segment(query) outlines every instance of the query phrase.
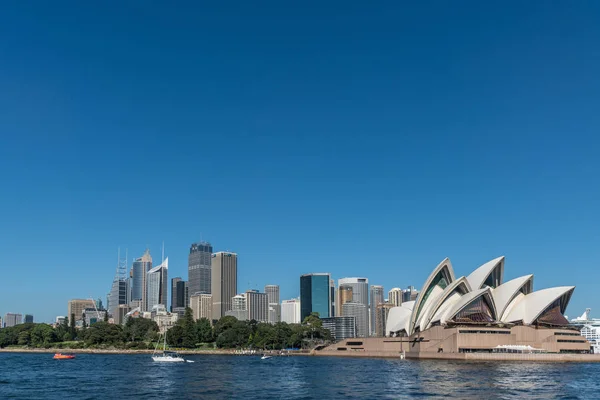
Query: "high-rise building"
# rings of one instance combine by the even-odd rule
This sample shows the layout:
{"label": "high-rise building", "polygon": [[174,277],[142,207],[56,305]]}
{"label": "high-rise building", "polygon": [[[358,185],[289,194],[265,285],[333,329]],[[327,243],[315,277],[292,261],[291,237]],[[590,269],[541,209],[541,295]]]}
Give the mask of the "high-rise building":
{"label": "high-rise building", "polygon": [[152,258],[149,249],[146,249],[144,255],[134,260],[132,268],[133,281],[132,288],[132,301],[139,301],[141,306],[141,311],[147,311],[147,305],[148,303],[146,298],[147,294],[147,272],[152,269]]}
{"label": "high-rise building", "polygon": [[211,243],[202,241],[197,243],[193,243],[190,247],[188,258],[188,290],[190,296],[198,293],[211,294],[212,289],[211,276],[212,274],[211,259],[213,249]]}
{"label": "high-rise building", "polygon": [[350,338],[354,338],[357,337],[356,324],[355,317],[346,317],[342,316],[338,317],[327,318],[321,319],[322,323],[322,327],[329,330],[331,334],[335,341],[338,341]]}
{"label": "high-rise building", "polygon": [[199,293],[190,297],[190,306],[193,312],[194,319],[197,320],[203,318],[207,318],[212,324],[212,295]]}
{"label": "high-rise building", "polygon": [[171,294],[171,312],[174,312],[174,308],[186,308],[186,299],[189,297],[186,295],[187,289],[187,282],[182,280],[181,277],[176,277],[171,280],[171,289],[172,287]]}
{"label": "high-rise building", "polygon": [[232,298],[236,295],[237,289],[237,254],[229,252],[217,252],[212,255],[211,269],[212,267],[211,278],[212,282],[211,291],[213,298],[213,319],[220,319],[228,311],[232,309]]}
{"label": "high-rise building", "polygon": [[354,317],[356,322],[356,337],[365,337],[369,336],[368,327],[368,314],[367,307],[362,303],[351,301],[353,302],[348,302],[342,305],[342,316],[347,317]]}
{"label": "high-rise building", "polygon": [[247,295],[244,293],[235,295],[232,299],[232,309],[225,312],[225,316],[233,316],[240,321],[244,321],[248,319]]}
{"label": "high-rise building", "polygon": [[118,314],[120,305],[128,305],[130,301],[130,281],[127,277],[127,251],[124,258],[121,258],[120,248],[118,251],[118,262],[115,275],[112,284],[110,293],[108,294],[107,309],[113,318]]}
{"label": "high-rise building", "polygon": [[403,293],[402,289],[398,288],[392,288],[388,293],[388,302],[395,306],[399,306],[402,304],[403,300]]}
{"label": "high-rise building", "polygon": [[342,307],[344,303],[348,302],[353,301],[353,293],[352,286],[340,285],[338,288],[338,302],[337,304],[338,306],[336,310],[339,315],[337,316],[341,316],[342,312]]}
{"label": "high-rise building", "polygon": [[74,315],[75,321],[83,321],[83,315],[86,309],[95,309],[96,307],[94,300],[90,299],[73,299],[68,301],[68,311],[67,316],[70,320],[72,315]]}
{"label": "high-rise building", "polygon": [[[338,279],[338,285],[341,286],[352,287],[352,302],[359,303],[364,305],[364,311],[361,307],[365,315],[356,318],[357,330],[357,335],[360,337],[365,337],[369,336],[369,286],[368,279],[363,277],[353,277],[349,278]],[[352,316],[344,313],[344,309],[342,305],[342,316]],[[354,306],[353,310],[356,310]]]}
{"label": "high-rise building", "polygon": [[387,317],[390,309],[394,307],[394,305],[390,303],[381,303],[377,305],[375,310],[376,320],[375,324],[376,326],[375,336],[380,337],[384,337],[386,334],[385,329],[387,321]]}
{"label": "high-rise building", "polygon": [[330,279],[330,317],[332,317],[336,315],[336,292],[335,283],[333,279]]}
{"label": "high-rise building", "polygon": [[318,314],[320,318],[327,318],[331,317],[331,306],[332,302],[331,298],[330,275],[329,273],[313,273],[300,276],[301,321],[302,321],[313,312]]}
{"label": "high-rise building", "polygon": [[273,324],[281,321],[281,317],[280,300],[280,289],[278,285],[266,285],[264,291],[268,297],[268,322]]}
{"label": "high-rise building", "polygon": [[281,305],[281,321],[291,324],[296,324],[301,322],[300,317],[300,298],[294,298],[296,299],[284,300]]}
{"label": "high-rise building", "polygon": [[29,314],[25,314],[23,322],[26,323],[32,323],[34,322],[34,318],[33,315]]}
{"label": "high-rise building", "polygon": [[264,293],[261,293],[256,290],[249,290],[244,294],[246,295],[248,312],[248,320],[255,320],[258,322],[269,322],[269,303],[268,294]]}
{"label": "high-rise building", "polygon": [[153,268],[147,272],[147,291],[146,300],[147,298],[146,310],[152,310],[155,305],[162,304],[166,309],[168,298],[167,296],[168,292],[168,256],[161,264]]}
{"label": "high-rise building", "polygon": [[380,304],[384,302],[384,290],[383,286],[377,285],[370,285],[370,306],[369,310],[370,322],[370,334],[375,337],[376,331],[376,307]]}
{"label": "high-rise building", "polygon": [[4,327],[9,328],[7,327],[12,327],[16,325],[21,324],[23,320],[23,318],[22,314],[10,313],[6,313],[4,319]]}
{"label": "high-rise building", "polygon": [[415,301],[417,297],[419,292],[415,288],[414,286],[408,286],[408,288],[404,290],[403,289],[402,301],[405,302],[411,301]]}

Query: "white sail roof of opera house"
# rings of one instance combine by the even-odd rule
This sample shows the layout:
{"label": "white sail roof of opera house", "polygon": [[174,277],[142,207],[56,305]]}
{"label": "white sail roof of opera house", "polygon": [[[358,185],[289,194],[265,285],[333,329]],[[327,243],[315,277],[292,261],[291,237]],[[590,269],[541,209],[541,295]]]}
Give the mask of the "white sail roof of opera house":
{"label": "white sail roof of opera house", "polygon": [[498,316],[501,320],[510,302],[511,303],[520,293],[527,295],[533,291],[533,274],[519,277],[506,282],[494,289],[493,294],[496,307],[497,308]]}
{"label": "white sail roof of opera house", "polygon": [[500,285],[503,279],[504,265],[505,256],[502,256],[485,263],[471,273],[467,278],[471,287],[475,290],[482,288],[485,284],[494,288]]}
{"label": "white sail roof of opera house", "polygon": [[453,267],[449,259],[445,259],[431,272],[414,302],[408,302],[389,310],[386,326],[386,335],[403,333],[408,335],[428,329],[435,325],[445,325],[451,321],[455,324],[477,324],[502,323],[563,325],[566,321],[563,315],[574,290],[574,286],[567,286],[533,291],[533,275],[522,276],[503,283],[505,257],[501,256],[483,264],[466,277],[455,279]]}
{"label": "white sail roof of opera house", "polygon": [[523,297],[510,311],[504,318],[504,322],[516,322],[521,321],[526,325],[533,324],[543,312],[556,303],[556,306],[560,307],[560,314],[564,314],[571,296],[575,288],[574,286],[565,286],[563,287],[558,287],[545,289],[531,293]]}

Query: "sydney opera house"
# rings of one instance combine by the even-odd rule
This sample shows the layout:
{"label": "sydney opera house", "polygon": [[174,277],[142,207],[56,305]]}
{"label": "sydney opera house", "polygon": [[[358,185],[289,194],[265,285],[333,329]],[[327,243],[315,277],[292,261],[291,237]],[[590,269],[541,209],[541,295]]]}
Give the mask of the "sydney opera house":
{"label": "sydney opera house", "polygon": [[450,260],[444,259],[428,277],[415,301],[405,302],[399,306],[391,308],[387,317],[386,338],[372,338],[363,340],[351,339],[338,343],[323,350],[342,352],[366,352],[372,355],[401,352],[408,357],[419,358],[423,357],[444,358],[444,355],[462,353],[588,353],[591,345],[577,330],[570,327],[564,313],[574,290],[574,286],[562,286],[534,291],[533,275],[527,275],[504,281],[504,257],[499,257],[482,265],[467,276],[456,277]]}

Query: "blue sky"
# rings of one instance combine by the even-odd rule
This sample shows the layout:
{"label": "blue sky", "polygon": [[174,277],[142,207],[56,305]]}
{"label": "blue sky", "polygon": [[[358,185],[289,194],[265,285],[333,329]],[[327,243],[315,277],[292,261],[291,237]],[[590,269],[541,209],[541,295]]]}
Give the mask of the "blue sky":
{"label": "blue sky", "polygon": [[600,60],[600,5],[595,2],[465,2],[371,3],[347,2],[237,2],[208,6],[182,2],[176,7],[163,2],[110,2],[101,7],[72,2],[8,2],[0,5],[0,201],[1,255],[0,315],[9,312],[33,313],[38,321],[65,314],[68,298],[106,296],[114,274],[118,247],[129,249],[129,258],[140,256],[148,245],[157,261],[164,240],[172,276],[187,276],[187,255],[191,241],[210,240],[215,249],[239,253],[239,291],[279,283],[283,299],[299,295],[299,274],[330,271],[334,277],[367,276],[371,283],[392,287],[420,286],[438,262],[449,256],[458,275],[466,274],[490,258],[506,255],[506,279],[534,272],[536,289],[558,285],[577,285],[567,314],[574,316],[590,306],[600,318],[600,301],[597,297],[599,232]]}

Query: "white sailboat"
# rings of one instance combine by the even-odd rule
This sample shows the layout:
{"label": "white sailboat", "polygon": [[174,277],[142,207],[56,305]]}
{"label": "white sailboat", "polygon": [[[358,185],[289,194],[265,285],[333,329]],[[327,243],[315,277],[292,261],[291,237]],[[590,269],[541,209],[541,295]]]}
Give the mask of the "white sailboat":
{"label": "white sailboat", "polygon": [[166,331],[164,337],[163,348],[162,352],[157,352],[158,346],[158,341],[152,356],[153,361],[158,362],[187,362],[184,358],[175,351],[166,351]]}

